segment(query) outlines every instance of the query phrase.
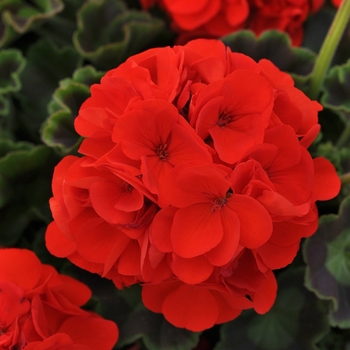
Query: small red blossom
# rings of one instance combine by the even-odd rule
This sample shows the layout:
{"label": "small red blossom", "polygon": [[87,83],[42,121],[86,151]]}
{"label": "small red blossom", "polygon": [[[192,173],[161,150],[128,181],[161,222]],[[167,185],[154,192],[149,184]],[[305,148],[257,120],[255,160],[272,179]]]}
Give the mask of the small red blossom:
{"label": "small red blossom", "polygon": [[91,292],[87,286],[68,276],[58,274],[52,266],[42,264],[33,252],[23,249],[10,248],[12,249],[0,249],[0,345],[1,349],[24,349],[28,350],[60,349],[67,345],[71,349],[101,349],[110,350],[116,342],[118,337],[118,327],[112,322],[104,319],[95,313],[84,311],[81,307],[91,298]]}
{"label": "small red blossom", "polygon": [[[303,25],[309,15],[317,11],[322,7],[324,0],[317,0],[309,1],[305,0],[297,1],[285,0],[281,1],[275,0],[201,0],[190,4],[184,0],[158,0],[149,1],[141,0],[141,4],[144,10],[153,6],[157,3],[168,15],[171,18],[173,30],[179,34],[178,38],[178,42],[182,44],[192,39],[201,37],[212,38],[217,38],[241,29],[251,29],[258,35],[266,30],[275,29],[285,32],[291,37],[294,45],[300,45],[303,39]],[[334,0],[333,3],[337,8],[341,2],[338,0]]]}
{"label": "small red blossom", "polygon": [[[50,205],[54,220],[46,231],[46,246],[54,256],[65,257],[82,268],[112,280],[118,289],[138,283],[142,285],[143,302],[151,311],[163,313],[166,319],[176,326],[199,331],[238,317],[242,310],[252,308],[259,313],[266,313],[274,303],[277,287],[273,271],[290,264],[299,250],[300,240],[313,234],[317,228],[318,217],[316,201],[334,198],[340,190],[340,183],[332,163],[321,157],[313,159],[307,149],[319,133],[318,114],[322,107],[295,87],[292,78],[267,60],[257,62],[242,54],[234,53],[220,41],[199,39],[182,46],[152,49],[131,57],[124,63],[107,73],[100,83],[91,87],[91,97],[84,102],[75,121],[76,129],[84,138],[79,151],[83,156],[66,156],[55,168],[52,184],[53,195]],[[192,12],[201,11],[208,17],[218,2],[211,2],[208,8],[196,3],[188,7]],[[181,0],[171,3],[182,14]],[[236,1],[226,1],[226,6],[238,6]],[[19,320],[27,311],[19,309]],[[65,337],[56,340],[66,342]]]}

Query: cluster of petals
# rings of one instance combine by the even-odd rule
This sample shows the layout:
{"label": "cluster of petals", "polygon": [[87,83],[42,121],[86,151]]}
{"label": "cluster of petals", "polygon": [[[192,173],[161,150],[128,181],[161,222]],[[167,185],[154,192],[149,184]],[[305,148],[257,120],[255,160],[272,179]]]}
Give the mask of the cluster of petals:
{"label": "cluster of petals", "polygon": [[83,156],[67,156],[56,166],[52,184],[53,194],[50,204],[54,220],[49,226],[46,235],[46,244],[52,255],[66,257],[78,266],[112,280],[118,289],[137,283],[142,284],[142,296],[145,306],[155,312],[163,313],[166,319],[175,326],[200,331],[235,318],[245,309],[253,308],[259,313],[266,313],[274,303],[277,287],[273,271],[291,263],[298,251],[301,239],[312,235],[317,227],[318,215],[315,201],[334,198],[340,190],[340,182],[332,163],[321,157],[313,159],[307,149],[319,133],[318,114],[322,107],[296,88],[291,77],[266,60],[257,62],[242,54],[232,52],[220,40],[198,39],[181,46],[152,49],[131,57],[118,67],[106,73],[101,82],[91,87],[91,97],[84,102],[75,121],[75,128],[83,138],[79,151]]}
{"label": "cluster of petals", "polygon": [[47,350],[45,349],[90,350],[100,349],[105,350],[112,349],[118,338],[118,329],[115,323],[104,319],[94,313],[86,311],[81,308],[91,297],[91,291],[87,286],[69,276],[60,274],[50,265],[42,264],[33,252],[25,249],[9,248],[2,248],[0,254],[0,349]]}
{"label": "cluster of petals", "polygon": [[143,9],[147,9],[157,4],[164,10],[171,20],[173,29],[179,34],[178,42],[183,43],[191,39],[200,37],[217,38],[231,33],[241,29],[251,29],[258,35],[266,30],[275,29],[288,33],[292,40],[294,45],[300,45],[303,39],[303,25],[309,15],[315,13],[323,4],[324,0],[314,0],[310,1],[306,0],[295,1],[289,0],[215,0],[202,0],[189,2],[185,0],[140,0]]}

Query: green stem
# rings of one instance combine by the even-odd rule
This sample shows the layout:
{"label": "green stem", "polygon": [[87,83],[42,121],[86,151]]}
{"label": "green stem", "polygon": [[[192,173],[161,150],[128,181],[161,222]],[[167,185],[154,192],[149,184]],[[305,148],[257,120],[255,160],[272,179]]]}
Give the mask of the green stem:
{"label": "green stem", "polygon": [[319,94],[324,77],[327,70],[330,64],[343,33],[346,27],[348,21],[350,17],[350,0],[343,0],[338,10],[334,19],[321,48],[317,58],[315,64],[312,74],[310,84],[310,88],[308,96],[312,99],[317,99]]}
{"label": "green stem", "polygon": [[350,137],[350,122],[347,122],[347,124],[336,143],[337,150],[345,146],[348,141]]}
{"label": "green stem", "polygon": [[350,183],[350,173],[346,173],[344,174],[339,176],[340,179],[342,184],[345,184]]}

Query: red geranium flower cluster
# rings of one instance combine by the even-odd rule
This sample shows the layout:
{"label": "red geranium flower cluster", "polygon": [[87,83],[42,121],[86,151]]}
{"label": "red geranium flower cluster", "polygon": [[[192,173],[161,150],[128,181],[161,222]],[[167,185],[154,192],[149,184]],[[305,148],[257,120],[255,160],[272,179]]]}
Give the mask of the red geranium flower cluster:
{"label": "red geranium flower cluster", "polygon": [[56,168],[53,179],[53,197],[50,202],[54,220],[49,226],[46,236],[47,247],[55,256],[66,257],[79,266],[112,280],[119,289],[140,282],[143,287],[142,296],[145,306],[154,311],[163,313],[167,320],[176,326],[199,331],[235,318],[243,309],[254,308],[259,314],[268,311],[274,302],[277,288],[273,270],[281,268],[292,262],[299,248],[301,238],[311,236],[317,228],[318,216],[315,201],[329,199],[337,195],[341,184],[332,164],[323,158],[312,159],[307,149],[319,132],[318,115],[321,105],[307,97],[293,85],[293,80],[267,60],[256,62],[242,54],[234,53],[220,41],[199,39],[182,46],[155,48],[131,57],[117,68],[106,73],[100,84],[91,86],[91,97],[82,105],[75,123],[76,129],[84,138],[79,151],[84,157],[66,156]]}
{"label": "red geranium flower cluster", "polygon": [[42,264],[33,252],[23,249],[11,249],[0,249],[0,349],[44,350],[48,349],[93,350],[97,349],[108,350],[112,349],[118,338],[118,329],[114,322],[106,320],[94,313],[79,308],[91,298],[91,291],[86,285],[68,276],[59,274],[52,266]]}
{"label": "red geranium flower cluster", "polygon": [[201,37],[216,38],[220,37],[241,29],[251,29],[258,35],[265,30],[274,29],[280,30],[289,34],[294,45],[300,45],[303,38],[303,25],[309,15],[316,12],[323,4],[325,0],[302,0],[298,1],[286,0],[202,0],[195,1],[176,0],[140,0],[141,4],[144,9],[148,9],[157,3],[167,14],[171,19],[173,29],[179,34],[178,43],[184,43],[190,39]]}

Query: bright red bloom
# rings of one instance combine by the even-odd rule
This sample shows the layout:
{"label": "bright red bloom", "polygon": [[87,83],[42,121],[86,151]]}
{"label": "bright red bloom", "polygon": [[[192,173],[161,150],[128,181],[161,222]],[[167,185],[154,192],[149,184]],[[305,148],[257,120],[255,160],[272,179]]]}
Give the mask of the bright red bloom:
{"label": "bright red bloom", "polygon": [[[184,0],[167,0],[149,1],[141,0],[141,5],[145,10],[157,3],[168,15],[171,19],[173,28],[179,35],[178,42],[182,44],[190,40],[201,37],[212,38],[217,38],[241,29],[248,28],[252,30],[258,35],[265,30],[276,29],[287,33],[291,38],[294,45],[300,45],[303,38],[303,25],[310,14],[316,12],[322,7],[324,0],[316,0],[309,2],[306,0],[295,1],[287,0],[280,1],[276,0],[201,0],[191,3]],[[339,1],[334,1],[335,6],[339,6]]]}
{"label": "bright red bloom", "polygon": [[[320,128],[317,115],[322,106],[295,88],[291,77],[266,60],[256,62],[243,54],[233,53],[221,41],[200,39],[181,46],[153,49],[131,57],[123,64],[107,73],[100,84],[92,87],[92,96],[82,105],[75,126],[84,139],[80,149],[83,157],[67,156],[56,166],[52,183],[53,195],[50,204],[54,220],[49,226],[46,235],[46,244],[51,253],[60,257],[66,257],[76,265],[110,279],[119,289],[139,282],[143,287],[143,299],[146,306],[156,312],[162,312],[172,325],[198,331],[237,317],[243,309],[253,308],[259,313],[268,312],[275,299],[277,286],[272,270],[287,266],[297,254],[301,238],[310,236],[316,231],[318,218],[315,201],[331,199],[339,192],[340,182],[331,163],[323,158],[312,159],[307,149],[316,137]],[[209,16],[210,10],[196,3],[189,6],[193,14],[200,10]],[[171,3],[181,12],[182,0]],[[237,6],[236,2],[225,1],[227,6]]]}
{"label": "bright red bloom", "polygon": [[[121,178],[107,171],[99,171],[89,166],[88,159],[68,156],[59,163],[54,172],[53,190],[54,196],[50,201],[51,210],[55,220],[49,227],[46,237],[46,244],[51,253],[63,257],[68,257],[79,266],[93,272],[97,272],[104,276],[109,276],[119,286],[129,285],[142,280],[141,273],[141,251],[145,234],[147,234],[147,228],[155,213],[155,205],[145,201],[143,195],[132,185]],[[134,259],[128,259],[131,255]]]}
{"label": "bright red bloom", "polygon": [[309,236],[315,231],[318,218],[317,211],[314,205],[315,199],[326,200],[334,197],[340,191],[340,181],[332,164],[324,158],[319,158],[312,160],[310,155],[303,146],[299,145],[299,141],[292,129],[287,125],[275,127],[267,130],[263,144],[254,147],[241,160],[232,173],[231,177],[235,191],[249,195],[257,199],[269,212],[274,223],[274,229],[270,240],[257,249],[257,253],[262,260],[266,262],[268,267],[274,269],[283,267],[292,262],[299,248],[300,238]]}
{"label": "bright red bloom", "polygon": [[[178,255],[184,258],[192,258],[205,253],[213,265],[223,265],[232,259],[238,246],[238,242],[244,246],[251,248],[259,246],[268,240],[272,229],[270,217],[260,204],[248,196],[238,195],[232,192],[231,184],[225,171],[210,165],[190,165],[176,168],[169,175],[168,180],[164,185],[165,196],[169,206],[163,210],[169,210],[173,208],[179,208],[173,214],[172,225],[169,231],[173,251]],[[157,248],[157,240],[162,241],[166,233],[157,236],[155,231],[152,240]],[[248,219],[253,209],[257,221]],[[162,210],[155,216],[162,218]]]}
{"label": "bright red bloom", "polygon": [[339,7],[341,4],[343,0],[331,0],[332,4],[337,8],[339,8]]}
{"label": "bright red bloom", "polygon": [[196,131],[201,138],[205,139],[210,135],[213,141],[213,147],[217,152],[220,159],[227,163],[233,164],[240,159],[247,149],[263,141],[265,130],[267,128],[273,105],[273,91],[271,86],[268,81],[255,72],[245,70],[236,70],[225,78],[212,83],[197,92],[195,102],[190,108],[189,117],[190,122],[194,127]]}
{"label": "bright red bloom", "polygon": [[253,308],[260,313],[265,313],[272,305],[276,297],[276,292],[277,286],[275,278],[272,272],[268,271],[262,281],[258,289],[254,292],[250,293],[251,301],[244,295],[239,295],[231,292],[228,287],[218,281],[215,277],[203,283],[194,285],[189,285],[174,279],[170,279],[163,283],[154,285],[154,284],[145,285],[142,290],[142,299],[146,307],[155,312],[161,312],[169,322],[178,327],[188,329],[194,332],[209,328],[215,325],[229,321],[239,316],[242,311],[246,309]]}
{"label": "bright red bloom", "polygon": [[32,342],[25,346],[24,350],[92,350],[93,348],[89,346],[81,344],[75,344],[71,338],[67,334],[63,333],[58,333],[54,335],[47,338],[42,341],[36,341]]}
{"label": "bright red bloom", "polygon": [[212,158],[206,146],[188,124],[183,122],[183,118],[172,104],[161,100],[149,100],[147,101],[141,101],[133,106],[132,110],[124,114],[115,127],[113,135],[113,139],[117,144],[121,143],[121,148],[125,155],[134,160],[140,160],[141,164],[140,169],[144,183],[151,192],[158,194],[160,188],[171,169],[177,165],[195,159],[211,162]]}
{"label": "bright red bloom", "polygon": [[0,249],[0,308],[1,312],[0,321],[1,326],[0,347],[4,349],[55,349],[58,344],[66,345],[71,344],[71,349],[101,349],[110,350],[116,342],[118,337],[118,328],[113,322],[102,319],[99,315],[80,309],[91,297],[91,292],[87,286],[68,276],[58,274],[54,268],[48,265],[43,265],[31,250],[14,249]]}
{"label": "bright red bloom", "polygon": [[270,0],[266,1],[262,0],[249,0],[251,12],[250,17],[249,28],[259,35],[263,31],[267,29],[278,29],[289,34],[293,41],[293,45],[300,45],[303,38],[303,25],[311,11],[310,4],[308,1],[298,1],[298,2],[286,0],[281,2],[281,1]]}
{"label": "bright red bloom", "polygon": [[282,72],[268,60],[262,58],[258,64],[261,69],[261,73],[271,84],[275,90],[274,106],[270,121],[270,127],[272,127],[283,124],[291,126],[294,130],[297,136],[301,139],[300,142],[304,147],[308,148],[317,136],[320,130],[320,126],[318,123],[318,112],[322,110],[323,106],[316,101],[311,100],[301,91],[294,87],[294,82],[292,78],[286,74]]}

